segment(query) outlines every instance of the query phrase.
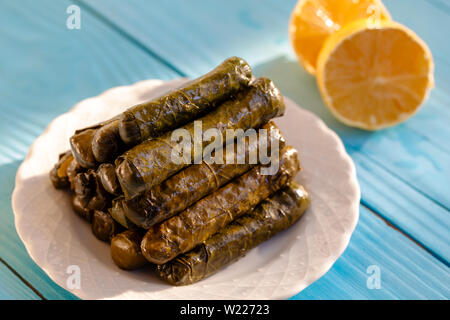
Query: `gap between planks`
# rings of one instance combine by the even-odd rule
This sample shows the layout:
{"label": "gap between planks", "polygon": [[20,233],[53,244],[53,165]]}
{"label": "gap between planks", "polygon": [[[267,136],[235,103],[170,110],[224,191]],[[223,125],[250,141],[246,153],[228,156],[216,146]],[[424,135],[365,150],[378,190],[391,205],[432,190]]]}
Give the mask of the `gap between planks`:
{"label": "gap between planks", "polygon": [[432,250],[425,246],[417,240],[407,233],[401,229],[395,224],[387,219],[373,208],[365,201],[361,199],[360,204],[362,206],[368,210],[370,212],[376,217],[383,221],[387,226],[394,230],[398,232],[416,245],[423,250],[439,261],[441,262],[448,267],[450,267],[450,266],[449,262],[433,252]]}
{"label": "gap between planks", "polygon": [[[350,149],[355,151],[359,151],[365,156],[378,166],[383,169],[390,175],[400,181],[404,184],[423,196],[432,202],[444,209],[448,211],[450,210],[450,208],[447,208],[446,206],[422,191],[415,186],[411,184],[403,178],[395,173],[387,167],[383,166],[379,161],[375,159],[369,154],[367,154],[350,145],[348,145],[344,143],[346,148],[346,149]],[[427,138],[423,136],[419,133],[415,131],[419,136],[420,134],[423,138],[428,140]]]}
{"label": "gap between planks", "polygon": [[0,256],[0,263],[1,263],[12,272],[15,276],[19,278],[19,280],[25,284],[31,290],[38,296],[43,300],[47,300],[44,296],[44,295],[39,292],[36,288],[35,289],[31,283],[30,283],[24,278],[12,267],[3,259]]}

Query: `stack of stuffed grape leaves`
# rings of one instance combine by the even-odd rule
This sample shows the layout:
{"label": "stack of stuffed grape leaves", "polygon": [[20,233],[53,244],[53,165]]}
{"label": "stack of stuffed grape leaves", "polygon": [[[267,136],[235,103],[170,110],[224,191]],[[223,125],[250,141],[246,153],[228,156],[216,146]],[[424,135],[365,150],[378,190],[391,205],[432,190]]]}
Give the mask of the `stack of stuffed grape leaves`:
{"label": "stack of stuffed grape leaves", "polygon": [[163,280],[172,285],[189,285],[213,275],[229,264],[245,255],[248,251],[294,224],[307,209],[310,201],[308,192],[294,180],[301,167],[297,150],[290,146],[272,119],[283,116],[285,109],[283,97],[273,82],[265,77],[255,78],[247,62],[237,57],[230,57],[206,74],[154,99],[135,106],[125,106],[121,114],[94,125],[76,130],[69,141],[71,149],[61,154],[49,174],[53,187],[70,192],[74,212],[89,223],[93,234],[99,240],[110,243],[112,261],[121,269],[130,270],[152,265],[148,272],[155,272]]}

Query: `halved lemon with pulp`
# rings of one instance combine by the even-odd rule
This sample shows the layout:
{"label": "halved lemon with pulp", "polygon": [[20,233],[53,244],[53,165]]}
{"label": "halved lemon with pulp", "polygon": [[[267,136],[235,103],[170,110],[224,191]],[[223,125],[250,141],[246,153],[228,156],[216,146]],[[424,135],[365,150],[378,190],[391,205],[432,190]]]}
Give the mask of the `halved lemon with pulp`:
{"label": "halved lemon with pulp", "polygon": [[370,18],[374,20],[386,19],[390,20],[390,14],[380,0],[300,0],[296,5],[290,19],[289,30],[290,38],[295,52],[300,62],[309,73],[315,74],[317,58],[324,42],[328,37],[348,23],[365,18]]}
{"label": "halved lemon with pulp", "polygon": [[415,33],[399,23],[391,21],[376,21],[360,20],[345,26],[327,39],[319,55],[317,66],[317,82],[325,103],[332,113],[340,120],[348,125],[368,130],[375,130],[394,125],[410,117],[415,113],[426,98],[434,83],[433,73],[434,67],[432,56],[428,47]]}

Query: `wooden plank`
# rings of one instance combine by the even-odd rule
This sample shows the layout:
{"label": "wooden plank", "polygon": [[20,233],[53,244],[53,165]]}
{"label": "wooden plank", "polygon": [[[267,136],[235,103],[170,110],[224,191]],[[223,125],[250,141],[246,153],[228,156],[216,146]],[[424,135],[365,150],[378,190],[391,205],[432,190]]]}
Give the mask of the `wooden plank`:
{"label": "wooden plank", "polygon": [[[349,246],[341,257],[327,274],[300,293],[290,299],[450,299],[450,285],[449,268],[436,259],[431,259],[428,253],[395,230],[391,228],[361,205],[360,210],[360,219]],[[373,271],[368,269],[371,265],[378,267],[380,272],[380,289],[370,289],[367,285],[368,278],[373,275]]]}
{"label": "wooden plank", "polygon": [[25,299],[40,300],[41,298],[31,289],[25,284],[10,270],[4,264],[0,262],[0,277],[1,281],[0,290],[0,300],[10,300]]}
{"label": "wooden plank", "polygon": [[[15,230],[13,213],[11,207],[11,194],[14,187],[15,173],[29,146],[53,118],[62,113],[67,111],[78,101],[98,94],[111,87],[125,85],[149,78],[170,79],[178,75],[164,66],[144,50],[114,31],[87,12],[81,12],[81,30],[70,30],[66,28],[66,9],[71,3],[67,1],[46,1],[0,2],[0,38],[8,40],[8,46],[4,46],[0,52],[0,58],[5,62],[0,65],[0,88],[2,116],[0,120],[0,174],[3,182],[0,188],[0,257],[46,298],[51,299],[75,299],[75,296],[56,285],[29,257]],[[8,274],[0,273],[0,287],[8,294],[16,289],[18,295],[23,293],[23,283],[17,280],[15,289],[13,281],[9,281]]]}
{"label": "wooden plank", "polygon": [[[426,41],[432,51],[434,57],[441,59],[440,63],[449,63],[448,58],[450,53],[450,49],[446,42],[442,40],[443,33],[437,31],[448,30],[450,12],[438,5],[438,1],[434,0],[426,0],[414,1],[414,5],[410,5],[410,1],[406,0],[382,0],[391,14],[394,20],[411,27],[420,37]],[[441,68],[436,66],[436,71]]]}

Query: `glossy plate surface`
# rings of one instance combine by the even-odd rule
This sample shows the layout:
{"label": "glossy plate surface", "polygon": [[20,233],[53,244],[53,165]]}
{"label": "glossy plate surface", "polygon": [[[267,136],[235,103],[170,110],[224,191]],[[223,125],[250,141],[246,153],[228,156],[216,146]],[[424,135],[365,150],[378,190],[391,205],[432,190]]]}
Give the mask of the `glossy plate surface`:
{"label": "glossy plate surface", "polygon": [[[168,82],[157,80],[147,80],[128,86],[113,88],[97,96],[80,102],[69,112],[57,117],[32,145],[26,158],[18,170],[12,201],[17,231],[32,259],[58,284],[83,299],[284,299],[293,296],[326,273],[345,249],[358,220],[360,193],[353,162],[347,154],[339,137],[318,118],[286,98],[287,109],[285,116],[276,120],[288,143],[298,149],[303,170],[296,178],[311,194],[311,206],[300,220],[295,225],[249,252],[246,256],[215,275],[196,284],[182,287],[173,287],[159,280],[149,268],[131,272],[123,271],[116,267],[110,257],[109,245],[96,239],[92,233],[89,225],[72,211],[69,193],[53,189],[47,174],[57,160],[59,153],[69,149],[69,138],[76,129],[107,119],[123,111],[125,106],[130,106],[160,95],[169,89],[179,86],[187,79],[178,79]],[[80,288],[74,288],[73,270],[80,270]]]}

